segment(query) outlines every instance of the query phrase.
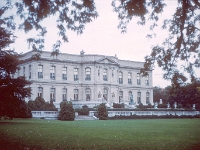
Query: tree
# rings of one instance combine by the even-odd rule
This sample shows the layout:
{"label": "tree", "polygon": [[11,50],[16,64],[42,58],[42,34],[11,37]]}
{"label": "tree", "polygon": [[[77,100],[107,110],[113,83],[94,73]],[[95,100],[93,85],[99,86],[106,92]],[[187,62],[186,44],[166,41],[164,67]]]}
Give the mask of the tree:
{"label": "tree", "polygon": [[98,110],[97,111],[99,120],[107,120],[108,118],[108,113],[106,108],[105,103],[101,103],[98,107]]}
{"label": "tree", "polygon": [[169,91],[167,90],[171,87],[162,88],[155,86],[153,89],[153,98],[154,102],[158,102],[159,104],[161,98],[162,100],[162,102],[166,104],[167,104],[167,103],[169,99]]}
{"label": "tree", "polygon": [[200,82],[194,82],[183,86],[175,87],[177,88],[173,87],[169,90],[170,94],[169,102],[171,105],[175,103],[173,102],[177,102],[178,104],[182,104],[183,107],[187,107],[187,105],[188,103],[191,107],[194,104],[196,104],[197,107],[195,108],[199,109],[200,101],[200,90],[197,88],[200,87]]}
{"label": "tree", "polygon": [[[164,21],[162,28],[164,29],[168,29],[169,37],[164,41],[162,45],[157,45],[153,47],[150,55],[145,57],[145,61],[144,68],[140,70],[143,75],[148,75],[147,71],[154,69],[156,62],[164,71],[164,79],[170,79],[173,85],[186,83],[187,79],[186,74],[189,74],[191,81],[197,80],[194,69],[200,67],[200,58],[199,60],[200,53],[199,49],[200,39],[199,33],[200,33],[199,25],[200,17],[199,13],[197,12],[200,8],[200,2],[197,0],[179,0],[177,7],[172,18]],[[51,16],[57,16],[57,23],[58,33],[64,42],[68,42],[68,38],[66,34],[67,29],[75,31],[79,34],[83,33],[83,29],[85,28],[85,24],[90,22],[98,16],[96,9],[94,0],[40,0],[25,0],[17,1],[7,0],[6,4],[0,8],[0,22],[3,33],[6,32],[10,34],[1,34],[8,39],[7,43],[13,42],[8,35],[13,35],[12,31],[16,29],[16,24],[13,15],[7,16],[3,16],[7,11],[16,7],[16,11],[11,11],[15,14],[19,16],[22,21],[18,28],[25,31],[26,33],[32,30],[36,30],[38,33],[38,38],[30,38],[26,41],[32,46],[32,50],[36,51],[40,51],[44,48],[43,44],[45,40],[44,37],[48,30],[41,24],[43,20]],[[166,5],[164,1],[160,0],[112,0],[112,5],[115,12],[118,13],[119,23],[118,29],[121,29],[122,33],[126,32],[128,23],[135,17],[139,18],[138,24],[143,25],[149,20],[151,21],[150,30],[152,30],[158,25],[159,15],[163,12]],[[58,55],[61,43],[60,39],[53,44],[52,55]],[[147,37],[152,38],[153,34],[148,34]],[[181,70],[178,62],[180,62],[182,68]]]}
{"label": "tree", "polygon": [[22,100],[23,101],[17,100],[16,99],[14,106],[15,106],[14,109],[14,118],[32,118],[32,114],[30,108],[29,108],[27,103],[26,102]]}
{"label": "tree", "polygon": [[[148,75],[147,71],[154,68],[155,63],[164,70],[164,79],[171,79],[172,84],[179,85],[185,83],[187,80],[187,75],[191,76],[190,77],[191,81],[197,80],[194,69],[200,67],[200,52],[199,48],[200,40],[200,27],[199,29],[200,14],[197,12],[200,8],[200,2],[197,0],[179,0],[178,4],[172,19],[164,20],[162,28],[164,29],[168,29],[169,37],[165,40],[161,46],[157,45],[153,47],[150,55],[145,57],[145,61],[144,68],[140,70],[143,75]],[[118,19],[120,20],[118,28],[124,33],[127,29],[127,24],[135,17],[139,17],[140,19],[137,24],[143,25],[149,20],[153,22],[150,26],[150,30],[152,30],[158,25],[159,15],[163,12],[166,5],[163,0],[149,0],[151,1],[143,0],[113,0],[112,5],[116,13],[118,13]],[[153,35],[147,35],[147,37],[153,37]],[[183,69],[180,69],[179,63]]]}
{"label": "tree", "polygon": [[62,102],[61,109],[59,113],[59,115],[58,119],[64,121],[74,121],[75,117],[75,113],[74,109],[72,105],[72,103],[68,102]]}
{"label": "tree", "polygon": [[[14,11],[14,16],[15,15],[19,16],[22,21],[22,23],[17,27],[27,33],[31,30],[34,30],[38,32],[38,37],[29,38],[27,41],[32,47],[33,51],[40,51],[44,48],[43,44],[45,40],[44,37],[47,32],[47,28],[42,26],[42,21],[46,18],[53,16],[57,17],[56,21],[58,30],[58,34],[64,42],[68,42],[68,38],[66,34],[67,29],[77,32],[77,34],[82,34],[85,27],[85,24],[90,22],[98,16],[95,5],[93,0],[79,0],[81,1],[73,0],[28,0],[16,1],[8,0],[5,4],[0,10],[0,18],[3,22],[2,24],[7,25],[3,27],[14,31],[17,25],[16,25],[13,19],[13,15],[11,15],[8,17],[4,17],[4,15],[8,10],[12,9],[13,12],[13,7],[17,8],[15,13]],[[53,44],[53,49],[52,55],[57,55],[59,52],[59,48],[61,44],[60,39]]]}
{"label": "tree", "polygon": [[0,116],[7,116],[11,118],[13,118],[15,113],[15,108],[18,107],[24,103],[23,100],[25,97],[29,97],[31,93],[31,91],[30,87],[27,86],[31,84],[31,82],[27,81],[23,76],[15,78],[13,76],[18,68],[18,66],[20,62],[18,59],[18,55],[13,51],[9,51],[9,50],[2,51],[2,48],[6,47],[6,43],[10,43],[8,37],[8,41],[3,42],[2,37],[0,37],[1,38],[0,40],[2,44],[0,46],[0,93],[1,100],[0,101]]}

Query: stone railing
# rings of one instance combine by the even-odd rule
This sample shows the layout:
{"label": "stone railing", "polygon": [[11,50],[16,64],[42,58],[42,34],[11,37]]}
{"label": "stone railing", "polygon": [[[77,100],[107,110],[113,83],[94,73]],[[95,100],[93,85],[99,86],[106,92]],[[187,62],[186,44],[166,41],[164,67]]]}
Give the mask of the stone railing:
{"label": "stone railing", "polygon": [[31,111],[33,119],[34,118],[38,118],[53,119],[57,119],[58,117],[59,112],[57,111]]}
{"label": "stone railing", "polygon": [[[171,115],[175,116],[173,115],[183,116],[181,115],[192,116],[199,115],[200,113],[199,111],[108,111],[108,117],[121,116],[127,116],[136,115],[140,116],[153,115],[160,116]],[[95,116],[93,115],[97,112],[95,111],[90,111],[89,114],[89,116]]]}

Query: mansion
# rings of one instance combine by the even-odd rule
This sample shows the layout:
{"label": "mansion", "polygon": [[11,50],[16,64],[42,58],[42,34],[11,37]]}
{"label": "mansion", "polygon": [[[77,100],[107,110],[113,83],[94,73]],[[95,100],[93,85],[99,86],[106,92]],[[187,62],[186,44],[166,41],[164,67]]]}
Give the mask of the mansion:
{"label": "mansion", "polygon": [[112,107],[112,103],[124,103],[126,107],[133,107],[141,103],[144,105],[153,104],[153,96],[152,75],[152,71],[148,71],[149,75],[144,77],[140,76],[140,70],[143,66],[144,62],[138,62],[126,60],[121,60],[114,56],[110,56],[89,54],[85,54],[82,50],[79,55],[63,53],[59,53],[58,56],[51,56],[51,52],[43,51],[42,52],[39,60],[33,59],[32,60],[32,56],[37,53],[33,51],[30,51],[21,55],[20,59],[24,62],[20,64],[20,68],[15,76],[25,76],[27,80],[31,81],[33,83],[30,86],[32,90],[32,94],[30,98],[26,98],[26,101],[31,100],[35,100],[36,97],[40,96],[46,101],[52,100],[58,109],[61,101],[71,101],[74,107],[80,107],[84,105],[91,107],[98,105],[103,102]]}

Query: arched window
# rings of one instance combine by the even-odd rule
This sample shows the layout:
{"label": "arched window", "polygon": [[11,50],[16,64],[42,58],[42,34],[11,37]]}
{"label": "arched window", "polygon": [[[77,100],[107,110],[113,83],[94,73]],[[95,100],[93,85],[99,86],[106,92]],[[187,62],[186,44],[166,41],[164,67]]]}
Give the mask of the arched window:
{"label": "arched window", "polygon": [[103,96],[104,100],[106,100],[107,102],[108,96],[108,91],[105,87],[103,91]]}
{"label": "arched window", "polygon": [[104,69],[103,72],[103,80],[106,81],[107,81],[107,69]]}
{"label": "arched window", "polygon": [[74,100],[78,100],[78,96],[79,92],[78,89],[74,89]]}
{"label": "arched window", "polygon": [[141,92],[137,92],[137,103],[140,104],[141,102]]}
{"label": "arched window", "polygon": [[91,99],[91,89],[90,88],[86,88],[85,92],[86,94],[86,101],[90,101]]}
{"label": "arched window", "polygon": [[65,88],[63,88],[63,94],[62,98],[63,96],[63,101],[67,101],[67,89]]}
{"label": "arched window", "polygon": [[42,99],[43,95],[43,88],[42,87],[38,87],[38,97],[41,97]]}
{"label": "arched window", "polygon": [[146,92],[146,104],[149,104],[150,103],[149,99],[150,101],[149,96],[150,96],[149,92]]}
{"label": "arched window", "polygon": [[119,102],[120,104],[123,100],[123,91],[119,91]]}
{"label": "arched window", "polygon": [[119,84],[123,84],[123,75],[121,71],[119,73]]}
{"label": "arched window", "polygon": [[132,84],[132,73],[130,72],[128,72],[128,84]]}
{"label": "arched window", "polygon": [[85,80],[90,81],[91,79],[91,68],[87,67],[85,70],[86,76]]}
{"label": "arched window", "polygon": [[129,100],[132,105],[134,103],[133,99],[133,95],[131,91],[130,90],[128,94],[129,96]]}
{"label": "arched window", "polygon": [[54,102],[55,102],[55,88],[50,88],[50,100]]}

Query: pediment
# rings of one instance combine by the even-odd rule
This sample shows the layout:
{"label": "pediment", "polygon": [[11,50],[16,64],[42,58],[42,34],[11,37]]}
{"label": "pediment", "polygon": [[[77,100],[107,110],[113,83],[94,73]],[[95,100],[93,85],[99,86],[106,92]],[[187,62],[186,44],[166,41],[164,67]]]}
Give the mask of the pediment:
{"label": "pediment", "polygon": [[105,58],[100,59],[96,61],[97,63],[110,64],[119,64],[113,60],[109,58],[105,57]]}

